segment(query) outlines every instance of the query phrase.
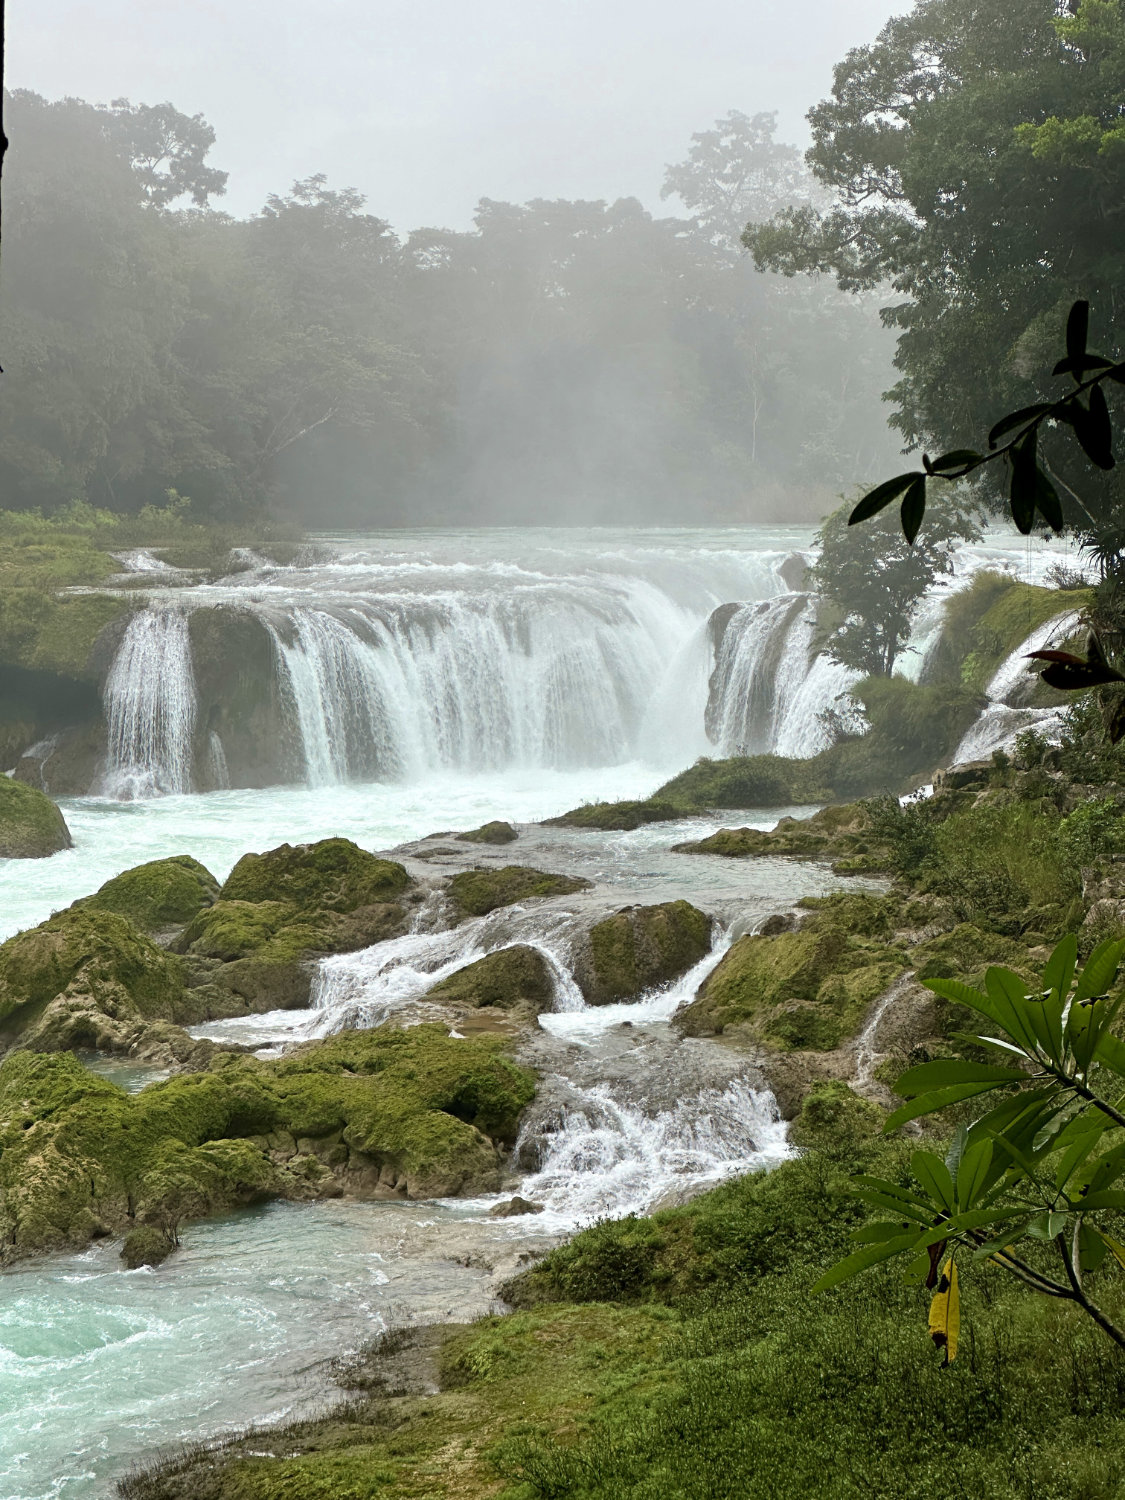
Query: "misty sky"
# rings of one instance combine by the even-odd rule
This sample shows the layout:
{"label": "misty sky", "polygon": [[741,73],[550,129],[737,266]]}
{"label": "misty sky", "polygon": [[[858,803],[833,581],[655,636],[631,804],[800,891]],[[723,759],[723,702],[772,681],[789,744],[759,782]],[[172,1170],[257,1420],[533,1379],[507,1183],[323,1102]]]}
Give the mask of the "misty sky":
{"label": "misty sky", "polygon": [[804,111],[830,89],[832,65],[852,46],[870,40],[902,0],[498,0],[162,0],[12,0],[8,7],[8,83],[54,97],[70,94],[101,102],[123,95],[138,103],[170,100],[187,113],[203,112],[219,134],[212,162],[232,173],[225,207],[247,213],[298,177],[325,171],[335,186],[355,185],[368,196],[370,208],[402,231],[423,225],[467,227],[477,198],[638,196],[655,209],[664,164],[684,157],[691,136],[728,110],[779,110],[782,135],[805,144]]}

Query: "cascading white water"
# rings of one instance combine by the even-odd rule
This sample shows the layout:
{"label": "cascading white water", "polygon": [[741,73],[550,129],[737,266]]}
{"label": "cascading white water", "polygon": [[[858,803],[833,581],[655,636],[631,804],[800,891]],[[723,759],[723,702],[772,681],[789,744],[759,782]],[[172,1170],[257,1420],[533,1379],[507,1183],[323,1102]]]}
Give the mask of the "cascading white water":
{"label": "cascading white water", "polygon": [[825,711],[834,711],[850,733],[862,732],[865,722],[847,692],[859,675],[814,650],[816,625],[811,596],[798,593],[737,609],[726,625],[718,651],[707,730],[723,756],[769,753],[807,759],[832,744],[838,733]]}
{"label": "cascading white water", "polygon": [[644,1212],[667,1196],[775,1163],[789,1154],[785,1129],[772,1094],[737,1078],[724,1088],[705,1087],[680,1099],[672,1108],[652,1113],[619,1098],[609,1083],[569,1088],[567,1100],[546,1128],[537,1121],[535,1142],[520,1140],[516,1155],[533,1152],[539,1157],[537,1169],[523,1180],[520,1193],[570,1222]]}
{"label": "cascading white water", "polygon": [[127,799],[191,791],[192,741],[196,716],[196,699],[187,615],[180,609],[163,605],[154,605],[133,614],[105,684],[104,695],[108,732],[108,747],[103,789],[110,796]]}
{"label": "cascading white water", "polygon": [[986,759],[995,751],[1011,749],[1020,734],[1032,730],[1048,738],[1058,735],[1066,707],[1030,707],[1025,698],[1035,682],[1027,658],[1029,653],[1060,645],[1079,628],[1081,617],[1076,611],[1068,611],[1053,618],[1032,632],[1001,664],[986,687],[988,706],[963,737],[952,759],[953,764]]}

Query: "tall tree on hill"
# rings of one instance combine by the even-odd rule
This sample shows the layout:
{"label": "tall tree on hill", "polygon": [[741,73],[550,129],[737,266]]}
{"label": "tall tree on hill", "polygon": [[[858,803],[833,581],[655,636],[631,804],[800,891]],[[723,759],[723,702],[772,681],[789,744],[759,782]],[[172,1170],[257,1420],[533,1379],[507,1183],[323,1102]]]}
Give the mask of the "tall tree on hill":
{"label": "tall tree on hill", "polygon": [[[907,14],[889,21],[874,44],[852,50],[836,70],[832,96],[810,112],[814,141],[806,160],[837,202],[826,210],[801,204],[746,232],[757,264],[790,275],[807,271],[832,273],[846,290],[890,287],[897,296],[883,311],[888,324],[899,331],[893,421],[911,447],[959,448],[975,441],[980,411],[1018,408],[1056,393],[1045,376],[1073,298],[1088,296],[1098,319],[1091,340],[1117,358],[1125,341],[1121,320],[1125,296],[1125,11],[1120,0],[1084,0],[1060,15],[1053,0],[919,0]],[[1092,476],[1057,434],[1045,432],[1041,449],[1071,522],[1092,537],[1124,532],[1125,490],[1116,474]]]}

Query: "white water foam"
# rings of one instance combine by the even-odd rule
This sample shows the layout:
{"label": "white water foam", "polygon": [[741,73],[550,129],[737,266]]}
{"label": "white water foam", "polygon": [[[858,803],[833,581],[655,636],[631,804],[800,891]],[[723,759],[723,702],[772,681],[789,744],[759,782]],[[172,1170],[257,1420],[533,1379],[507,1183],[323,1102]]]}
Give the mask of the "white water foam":
{"label": "white water foam", "polygon": [[192,742],[197,712],[187,615],[180,609],[161,603],[133,614],[105,684],[104,697],[108,731],[108,754],[102,789],[108,796],[125,799],[191,792]]}
{"label": "white water foam", "polygon": [[964,735],[952,759],[952,765],[989,758],[996,750],[1009,750],[1021,734],[1031,730],[1049,740],[1061,735],[1066,709],[1064,705],[1038,708],[1019,703],[1034,685],[1034,677],[1027,659],[1029,653],[1058,645],[1078,629],[1081,617],[1076,611],[1068,611],[1053,618],[1032,632],[1000,665],[986,687],[988,706]]}

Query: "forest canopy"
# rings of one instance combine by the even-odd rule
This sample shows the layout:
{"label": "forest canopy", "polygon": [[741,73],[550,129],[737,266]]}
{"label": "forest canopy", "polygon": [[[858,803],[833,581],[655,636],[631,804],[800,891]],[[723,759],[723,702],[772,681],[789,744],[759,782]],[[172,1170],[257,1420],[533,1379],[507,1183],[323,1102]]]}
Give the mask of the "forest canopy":
{"label": "forest canopy", "polygon": [[664,196],[679,201],[680,216],[656,217],[635,200],[480,202],[471,231],[422,228],[400,237],[353,191],[313,175],[241,220],[221,211],[226,174],[210,163],[214,131],[168,104],[97,106],[18,91],[10,96],[2,324],[5,397],[0,413],[0,506],[52,512],[76,499],[124,513],[161,501],[169,488],[192,499],[192,515],[228,519],[268,511],[323,525],[467,522],[730,521],[818,518],[841,487],[879,475],[891,453],[879,398],[890,377],[891,342],[871,300],[846,297],[826,278],[759,275],[738,242],[745,223],[821,199],[796,150],[775,140],[774,116],[733,113],[693,139],[684,161],[668,169]]}

